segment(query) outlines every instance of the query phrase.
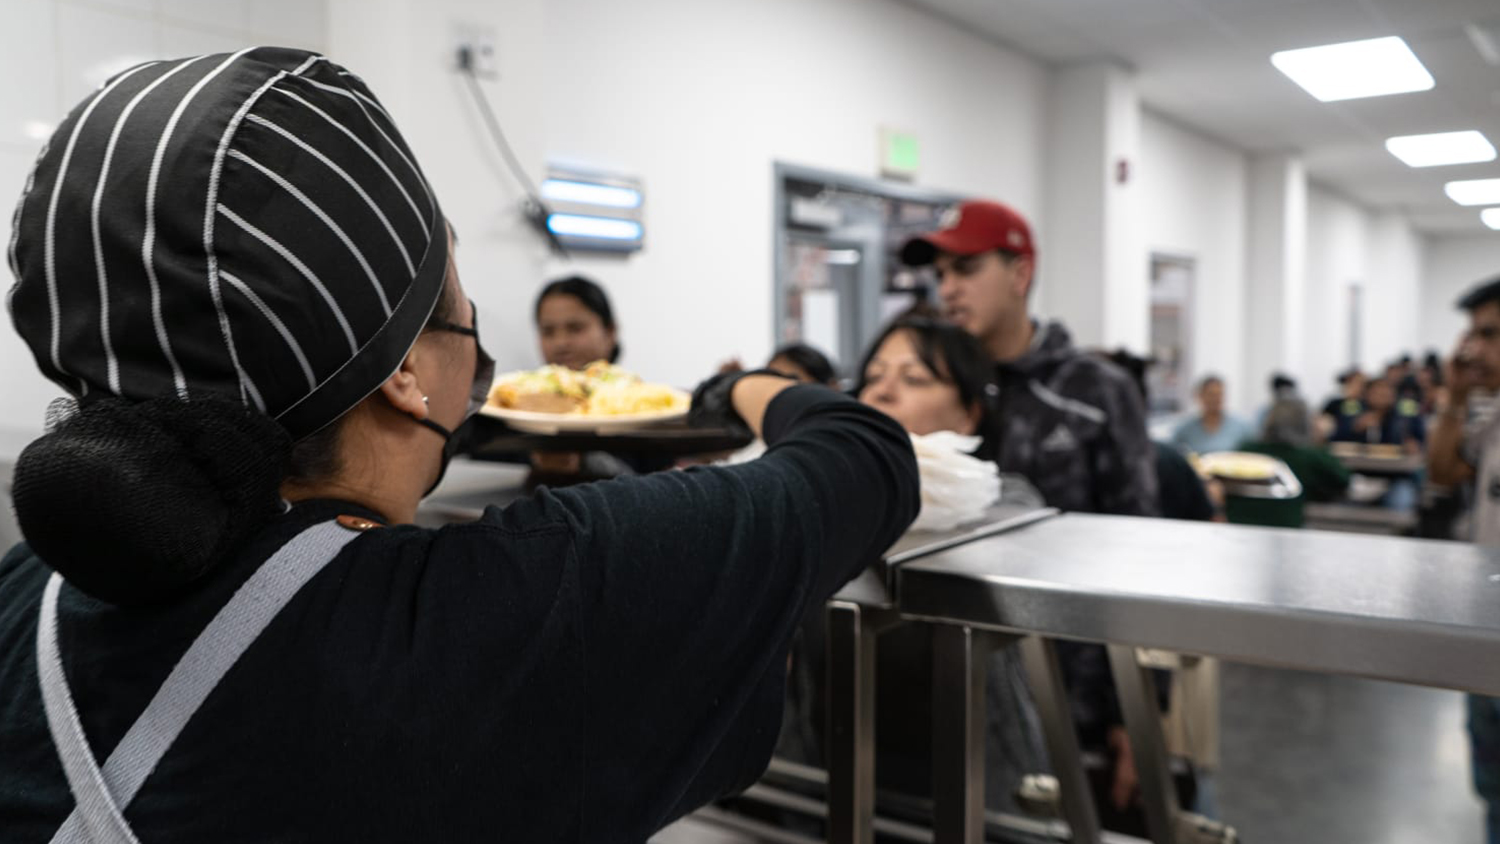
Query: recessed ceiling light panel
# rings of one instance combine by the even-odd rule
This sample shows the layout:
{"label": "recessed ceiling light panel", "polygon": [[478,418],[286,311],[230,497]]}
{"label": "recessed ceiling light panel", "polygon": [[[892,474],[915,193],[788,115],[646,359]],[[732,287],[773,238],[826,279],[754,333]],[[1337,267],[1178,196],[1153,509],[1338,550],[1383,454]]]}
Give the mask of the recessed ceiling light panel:
{"label": "recessed ceiling light panel", "polygon": [[1495,147],[1479,131],[1469,130],[1465,131],[1393,137],[1386,141],[1386,147],[1393,155],[1409,166],[1415,168],[1494,161],[1497,156]]}
{"label": "recessed ceiling light panel", "polygon": [[1393,36],[1278,52],[1270,57],[1273,65],[1320,101],[1327,102],[1429,90],[1435,86],[1434,79],[1402,38]]}
{"label": "recessed ceiling light panel", "polygon": [[1481,214],[1481,220],[1490,228],[1494,230],[1500,230],[1500,207],[1485,209]]}
{"label": "recessed ceiling light panel", "polygon": [[1445,186],[1445,193],[1457,203],[1464,206],[1487,205],[1500,205],[1500,178],[1448,182]]}

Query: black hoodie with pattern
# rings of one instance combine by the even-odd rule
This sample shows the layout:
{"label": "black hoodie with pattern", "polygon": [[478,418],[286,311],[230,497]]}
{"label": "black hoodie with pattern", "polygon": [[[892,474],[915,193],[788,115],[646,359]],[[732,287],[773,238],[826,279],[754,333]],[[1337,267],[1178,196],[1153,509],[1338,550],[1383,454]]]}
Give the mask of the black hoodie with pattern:
{"label": "black hoodie with pattern", "polygon": [[[1140,516],[1159,516],[1154,450],[1147,431],[1144,403],[1132,379],[1114,364],[1076,348],[1062,324],[1036,324],[1032,345],[1020,358],[997,365],[998,402],[981,454],[995,460],[1002,473],[1018,473],[1034,483],[1048,505],[1065,511]],[[1108,728],[1123,723],[1104,647],[1060,641],[1058,647],[1075,722],[1085,747],[1103,748]]]}
{"label": "black hoodie with pattern", "polygon": [[1048,504],[1064,511],[1145,516],[1158,516],[1157,482],[1152,445],[1146,428],[1144,403],[1129,376],[1111,363],[1077,349],[1062,324],[1036,324],[1032,346],[1018,359],[997,365],[998,406],[987,435],[986,448],[1003,472],[1022,474],[1036,486]]}

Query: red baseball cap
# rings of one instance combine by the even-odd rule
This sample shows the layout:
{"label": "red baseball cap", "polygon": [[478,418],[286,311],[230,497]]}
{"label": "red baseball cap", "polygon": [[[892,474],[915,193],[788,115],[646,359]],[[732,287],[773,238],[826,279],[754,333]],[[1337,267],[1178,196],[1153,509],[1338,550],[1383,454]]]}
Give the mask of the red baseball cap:
{"label": "red baseball cap", "polygon": [[1017,255],[1035,256],[1034,242],[1028,223],[1018,212],[1006,205],[993,201],[971,200],[962,203],[945,214],[940,230],[921,235],[908,241],[901,250],[901,259],[909,266],[922,266],[932,263],[939,251],[960,255],[973,255],[997,249]]}

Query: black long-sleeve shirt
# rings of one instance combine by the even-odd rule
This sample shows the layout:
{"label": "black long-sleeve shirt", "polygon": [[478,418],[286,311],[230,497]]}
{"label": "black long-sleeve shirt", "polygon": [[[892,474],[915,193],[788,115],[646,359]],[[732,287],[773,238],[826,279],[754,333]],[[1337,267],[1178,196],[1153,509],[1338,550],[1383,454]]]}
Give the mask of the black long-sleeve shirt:
{"label": "black long-sleeve shirt", "polygon": [[[371,530],[353,541],[291,601],[212,693],[124,814],[143,840],[154,842],[440,841],[637,842],[700,804],[749,784],[766,765],[779,727],[787,649],[801,615],[887,549],[917,515],[919,482],[907,435],[884,415],[822,388],[794,387],[774,399],[766,416],[767,455],[743,466],[673,472],[552,491],[488,512],[476,522],[431,530],[402,525]],[[88,740],[101,764],[196,635],[258,566],[301,529],[341,514],[376,516],[352,504],[326,501],[298,504],[184,599],[149,609],[121,609],[64,587],[60,605],[60,646]],[[46,842],[74,803],[47,729],[36,673],[35,634],[40,596],[50,570],[22,543],[0,565],[0,842]]]}

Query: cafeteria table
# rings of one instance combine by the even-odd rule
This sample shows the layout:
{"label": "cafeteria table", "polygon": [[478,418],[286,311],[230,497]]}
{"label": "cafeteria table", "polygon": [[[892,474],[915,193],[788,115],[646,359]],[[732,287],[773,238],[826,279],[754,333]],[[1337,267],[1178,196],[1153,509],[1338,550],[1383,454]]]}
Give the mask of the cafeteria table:
{"label": "cafeteria table", "polygon": [[1346,469],[1354,473],[1383,477],[1415,475],[1426,467],[1426,457],[1421,454],[1405,454],[1394,456],[1379,456],[1366,453],[1348,453],[1341,451],[1333,451],[1334,455]]}

